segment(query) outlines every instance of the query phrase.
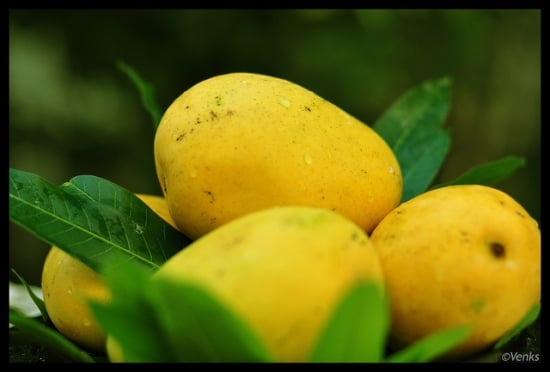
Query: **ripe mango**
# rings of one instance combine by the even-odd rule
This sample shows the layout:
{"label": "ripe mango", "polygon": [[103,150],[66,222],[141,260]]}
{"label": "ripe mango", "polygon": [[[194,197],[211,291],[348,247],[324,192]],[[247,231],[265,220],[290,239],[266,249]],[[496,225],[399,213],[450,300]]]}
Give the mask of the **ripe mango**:
{"label": "ripe mango", "polygon": [[541,302],[541,236],[538,224],[521,205],[509,195],[495,188],[478,185],[457,185],[438,188],[419,195],[402,204],[387,215],[373,231],[371,238],[379,255],[387,285],[392,312],[391,344],[396,348],[405,347],[437,331],[455,326],[468,325],[472,327],[472,333],[466,340],[447,354],[449,358],[465,357],[486,349],[516,325],[531,308]]}
{"label": "ripe mango", "polygon": [[[209,292],[244,321],[263,342],[276,361],[306,361],[330,315],[348,290],[361,280],[370,280],[383,286],[384,281],[379,261],[373,245],[362,229],[341,215],[326,209],[300,206],[282,206],[256,211],[231,221],[198,239],[164,263],[153,276],[153,281],[162,278],[195,283]],[[356,316],[370,316],[368,312]]]}
{"label": "ripe mango", "polygon": [[179,230],[190,238],[195,239],[233,219],[251,212],[274,206],[297,205],[320,207],[338,212],[352,220],[367,232],[371,231],[382,218],[399,203],[402,193],[402,177],[398,161],[385,141],[371,128],[313,92],[287,80],[255,73],[229,73],[212,77],[193,86],[180,95],[166,110],[157,128],[154,141],[154,154],[157,175],[172,216]]}

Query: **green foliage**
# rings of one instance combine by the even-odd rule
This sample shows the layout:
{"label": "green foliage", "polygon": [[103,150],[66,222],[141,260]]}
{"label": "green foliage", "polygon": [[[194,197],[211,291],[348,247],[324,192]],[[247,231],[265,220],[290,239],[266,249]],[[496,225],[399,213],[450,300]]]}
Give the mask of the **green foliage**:
{"label": "green foliage", "polygon": [[32,343],[39,344],[47,347],[75,362],[94,362],[94,359],[87,353],[77,347],[58,332],[45,324],[36,320],[23,315],[19,313],[16,310],[9,308],[9,322],[17,328],[10,332],[10,337],[23,338]]}
{"label": "green foliage", "polygon": [[114,300],[109,304],[93,304],[92,308],[103,327],[121,345],[125,361],[132,362],[232,362],[239,361],[259,362],[271,360],[260,341],[240,319],[203,289],[191,283],[176,282],[166,279],[150,279],[147,273],[139,271],[131,265],[123,265],[104,273],[112,291]]}
{"label": "green foliage", "polygon": [[431,361],[440,356],[465,339],[471,333],[471,328],[467,326],[459,326],[437,332],[411,345],[407,348],[400,350],[389,356],[386,360],[388,362],[426,362]]}
{"label": "green foliage", "polygon": [[11,269],[11,270],[17,277],[25,288],[31,299],[36,306],[39,310],[41,314],[42,318],[44,322],[48,322],[49,321],[49,317],[43,300],[37,296],[34,292],[30,287],[23,277],[20,276],[15,270]]}
{"label": "green foliage", "polygon": [[129,65],[121,61],[118,61],[117,66],[130,80],[137,89],[144,107],[151,117],[155,130],[161,120],[163,111],[158,104],[155,98],[155,91],[153,85],[145,81],[135,69]]}
{"label": "green foliage", "polygon": [[384,357],[386,342],[389,330],[389,319],[390,311],[389,304],[383,293],[383,289],[378,283],[360,282],[345,296],[338,306],[320,337],[310,358],[311,362],[381,362]]}
{"label": "green foliage", "polygon": [[40,239],[65,251],[97,271],[100,266],[120,257],[142,264],[152,269],[156,268],[172,255],[187,245],[189,240],[158,216],[133,193],[111,182],[96,176],[78,176],[59,187],[51,184],[37,175],[16,169],[10,169],[9,176],[10,220],[26,229]]}
{"label": "green foliage", "polygon": [[112,266],[101,272],[111,292],[112,300],[108,305],[91,301],[91,308],[99,324],[122,346],[124,356],[127,361],[143,362],[160,361],[175,361],[154,311],[155,293],[150,290],[150,272],[136,266],[123,264],[116,267]]}
{"label": "green foliage", "polygon": [[541,305],[537,303],[520,321],[520,322],[508,332],[494,345],[493,349],[497,350],[502,348],[514,338],[516,337],[533,323],[536,321],[539,316],[540,312]]}
{"label": "green foliage", "polygon": [[431,188],[433,189],[450,185],[477,184],[489,186],[493,186],[509,177],[519,168],[525,165],[525,159],[514,156],[506,156],[505,158],[479,165],[473,167],[463,174],[453,180],[435,185]]}
{"label": "green foliage", "polygon": [[403,202],[425,191],[438,173],[448,152],[450,144],[450,137],[448,133],[442,126],[447,116],[450,105],[450,89],[451,81],[448,77],[437,80],[428,81],[410,90],[397,99],[374,123],[373,128],[391,147],[399,162],[403,178],[403,193],[401,201]]}

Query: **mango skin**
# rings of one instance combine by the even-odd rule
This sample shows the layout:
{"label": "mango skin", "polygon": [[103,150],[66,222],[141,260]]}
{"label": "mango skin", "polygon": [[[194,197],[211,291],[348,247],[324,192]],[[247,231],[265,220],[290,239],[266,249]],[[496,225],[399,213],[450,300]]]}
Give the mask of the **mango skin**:
{"label": "mango skin", "polygon": [[56,246],[52,246],[44,262],[42,276],[42,286],[45,306],[51,321],[59,332],[69,339],[88,350],[101,353],[105,351],[105,345],[106,335],[95,319],[92,312],[87,303],[90,300],[98,301],[106,303],[110,300],[110,292],[98,273]]}
{"label": "mango skin", "polygon": [[181,232],[194,239],[231,220],[248,213],[273,206],[298,205],[321,207],[341,213],[369,233],[382,218],[400,202],[402,191],[402,178],[399,164],[390,147],[373,129],[307,89],[286,80],[260,74],[246,73],[230,73],[213,77],[196,84],[178,97],[166,110],[157,129],[154,142],[154,153],[157,175],[172,216]]}
{"label": "mango skin", "polygon": [[444,357],[451,358],[465,357],[487,349],[519,322],[530,309],[541,301],[541,236],[538,224],[519,203],[507,194],[495,188],[477,185],[444,186],[427,192],[402,204],[387,215],[372,233],[371,237],[382,263],[392,310],[392,327],[390,341],[394,348],[404,347],[438,330],[463,324],[470,324],[473,328],[471,336]]}
{"label": "mango skin", "polygon": [[[106,351],[106,335],[95,319],[91,310],[88,305],[89,300],[105,302],[111,300],[110,292],[100,275],[83,263],[56,246],[52,246],[44,262],[42,273],[41,285],[43,292],[45,307],[52,322],[59,332],[74,342],[88,350],[101,353]],[[143,202],[168,223],[175,227],[173,220],[169,214],[167,204],[162,196],[147,194],[136,194]]]}
{"label": "mango skin", "polygon": [[194,282],[212,294],[244,320],[265,344],[276,361],[305,361],[311,352],[314,343],[332,311],[347,291],[360,280],[371,280],[383,286],[384,280],[376,252],[368,236],[354,223],[338,214],[321,208],[297,206],[272,207],[245,215],[218,228],[200,238],[168,260],[153,276],[153,280],[168,278],[178,281]]}

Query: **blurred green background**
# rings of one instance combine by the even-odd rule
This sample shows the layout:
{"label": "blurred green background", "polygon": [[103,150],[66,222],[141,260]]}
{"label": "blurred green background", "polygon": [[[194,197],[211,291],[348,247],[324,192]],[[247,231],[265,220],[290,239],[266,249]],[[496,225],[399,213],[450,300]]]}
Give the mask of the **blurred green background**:
{"label": "blurred green background", "polygon": [[[9,11],[9,166],[38,174],[53,183],[60,184],[79,174],[91,174],[106,178],[135,192],[161,194],[154,168],[153,151],[154,124],[141,103],[136,89],[116,66],[117,61],[124,61],[155,87],[157,100],[164,109],[185,90],[200,81],[218,74],[238,71],[264,73],[287,79],[310,89],[370,125],[403,93],[426,80],[448,76],[452,78],[451,110],[446,124],[452,135],[451,150],[437,181],[448,181],[474,165],[512,155],[523,156],[528,164],[497,187],[513,196],[540,222],[541,42],[541,11],[536,9],[488,10],[144,10],[13,10]],[[10,222],[9,264],[32,284],[39,285],[42,265],[49,246]]]}

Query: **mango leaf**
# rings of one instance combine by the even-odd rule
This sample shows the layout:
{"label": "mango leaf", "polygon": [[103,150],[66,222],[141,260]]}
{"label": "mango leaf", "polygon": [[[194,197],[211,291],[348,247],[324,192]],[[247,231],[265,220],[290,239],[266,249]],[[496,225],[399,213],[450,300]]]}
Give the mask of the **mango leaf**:
{"label": "mango leaf", "polygon": [[475,166],[453,180],[435,185],[431,189],[452,185],[477,184],[481,185],[493,186],[507,178],[519,168],[525,165],[525,159],[520,157],[512,156],[507,156],[498,160]]}
{"label": "mango leaf", "polygon": [[449,97],[451,80],[447,77],[426,82],[408,91],[396,100],[373,124],[373,128],[391,147],[399,162],[403,178],[403,193],[401,201],[403,202],[427,190],[429,186],[439,171],[447,155],[451,141],[448,131],[442,128],[450,107]]}
{"label": "mango leaf", "polygon": [[143,106],[150,115],[153,122],[154,128],[156,128],[160,122],[163,112],[160,108],[155,98],[154,91],[154,87],[143,79],[137,72],[136,70],[129,65],[121,61],[119,61],[116,66],[127,76],[137,89],[140,95]]}
{"label": "mango leaf", "polygon": [[155,306],[165,334],[169,339],[178,361],[195,362],[267,362],[271,359],[262,342],[248,326],[244,321],[226,307],[216,298],[199,286],[191,283],[178,282],[164,278],[154,281],[154,291],[160,295]]}
{"label": "mango leaf", "polygon": [[[45,323],[50,319],[49,318],[43,299],[38,296],[33,290],[29,284],[25,281],[23,277],[19,275],[16,270],[12,269],[11,270],[17,277],[26,290],[27,294],[34,304],[39,311]],[[11,286],[10,288],[10,300],[11,298]]]}
{"label": "mango leaf", "polygon": [[508,332],[494,345],[493,349],[496,350],[500,349],[517,336],[537,319],[540,313],[541,304],[537,304],[532,308],[530,310],[518,323],[515,327]]}
{"label": "mango leaf", "polygon": [[386,358],[386,362],[429,362],[449,351],[467,338],[471,332],[471,326],[458,326],[440,331],[426,337],[416,342],[404,349],[398,351],[390,355]]}
{"label": "mango leaf", "polygon": [[101,264],[109,264],[115,257],[138,263],[155,270],[171,256],[186,246],[191,241],[167,223],[131,192],[111,182],[96,176],[78,176],[58,188],[35,174],[15,169],[10,169],[9,201],[10,219],[42,240],[58,247],[98,272]]}
{"label": "mango leaf", "polygon": [[9,322],[16,327],[10,330],[10,338],[24,339],[29,342],[46,347],[50,349],[72,361],[77,362],[91,363],[95,361],[89,354],[75,345],[58,332],[35,319],[26,316],[11,308],[9,310]]}
{"label": "mango leaf", "polygon": [[92,303],[92,309],[101,325],[118,343],[122,349],[125,362],[259,362],[271,360],[261,342],[253,333],[246,324],[202,288],[190,283],[176,282],[170,279],[161,278],[150,280],[148,275],[129,265],[121,265],[117,270],[103,273],[113,294],[113,301],[109,304]]}
{"label": "mango leaf", "polygon": [[368,281],[362,281],[350,290],[337,307],[322,333],[310,357],[310,362],[379,362],[383,359],[389,327],[389,305],[379,284]]}
{"label": "mango leaf", "polygon": [[98,323],[107,334],[115,340],[122,349],[124,361],[131,362],[175,362],[176,359],[172,352],[164,331],[159,323],[155,309],[156,296],[151,287],[150,282],[151,272],[144,269],[140,266],[121,264],[122,265],[105,267],[101,273],[112,295],[111,303],[103,303],[91,301],[89,305]]}

